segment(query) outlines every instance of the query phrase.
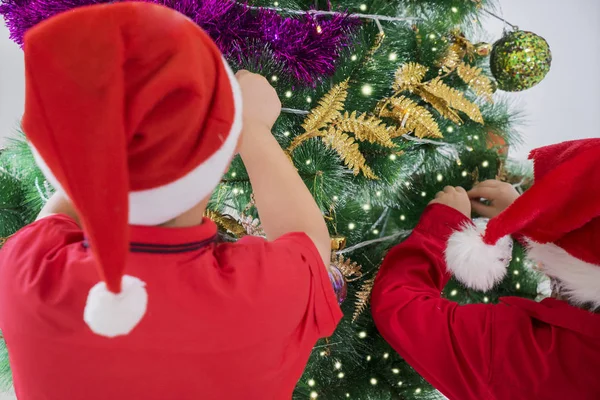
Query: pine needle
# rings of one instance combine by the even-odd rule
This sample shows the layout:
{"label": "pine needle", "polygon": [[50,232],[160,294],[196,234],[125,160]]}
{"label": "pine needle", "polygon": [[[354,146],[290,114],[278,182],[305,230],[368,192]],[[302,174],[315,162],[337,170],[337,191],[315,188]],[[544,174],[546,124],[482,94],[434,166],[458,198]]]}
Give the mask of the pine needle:
{"label": "pine needle", "polygon": [[346,165],[353,170],[354,175],[358,175],[361,171],[367,178],[374,179],[378,179],[374,173],[366,163],[366,159],[360,151],[358,145],[353,138],[339,130],[335,126],[331,126],[327,132],[323,137],[323,141],[326,145],[335,150]]}

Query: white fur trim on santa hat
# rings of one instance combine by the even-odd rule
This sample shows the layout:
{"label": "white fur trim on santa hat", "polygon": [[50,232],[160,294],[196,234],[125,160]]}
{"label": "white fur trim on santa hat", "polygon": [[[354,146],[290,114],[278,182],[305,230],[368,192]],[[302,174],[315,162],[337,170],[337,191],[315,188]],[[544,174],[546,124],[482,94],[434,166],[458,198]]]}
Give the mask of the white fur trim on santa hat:
{"label": "white fur trim on santa hat", "polygon": [[124,275],[122,279],[122,289],[120,293],[116,294],[110,292],[104,282],[97,283],[90,291],[88,295],[84,311],[84,320],[93,332],[101,336],[112,337],[129,334],[133,329],[141,320],[146,312],[148,297],[144,282],[137,278],[129,275]]}
{"label": "white fur trim on santa hat", "polygon": [[[234,154],[242,128],[242,96],[240,88],[233,72],[225,60],[222,60],[232,88],[234,100],[234,119],[230,131],[222,145],[219,149],[199,166],[178,180],[156,188],[129,193],[129,223],[133,225],[143,225],[150,226],[162,224],[189,210],[209,195],[219,183]],[[33,145],[31,145],[31,149],[38,165],[46,178],[58,191],[65,193],[58,181]]]}
{"label": "white fur trim on santa hat", "polygon": [[467,222],[461,230],[453,233],[448,240],[445,256],[448,270],[461,282],[472,289],[483,291],[488,291],[505,276],[508,264],[512,255],[512,239],[508,236],[502,238],[494,245],[489,245],[483,242],[482,235],[485,230],[485,224],[480,221],[475,221],[475,225]]}
{"label": "white fur trim on santa hat", "polygon": [[560,281],[561,295],[565,296],[576,305],[584,305],[591,304],[594,309],[600,308],[600,265],[591,264],[584,261],[573,256],[560,247],[552,243],[542,244],[529,240],[528,243],[528,257],[532,260],[540,264],[541,271],[545,274]]}

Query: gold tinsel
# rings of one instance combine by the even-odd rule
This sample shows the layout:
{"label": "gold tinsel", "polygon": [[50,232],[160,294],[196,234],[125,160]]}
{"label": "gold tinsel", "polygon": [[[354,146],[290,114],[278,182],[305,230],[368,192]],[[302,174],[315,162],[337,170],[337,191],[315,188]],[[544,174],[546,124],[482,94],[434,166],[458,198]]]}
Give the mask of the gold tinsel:
{"label": "gold tinsel", "polygon": [[1,247],[13,236],[11,235],[7,237],[0,237],[0,247]]}
{"label": "gold tinsel", "polygon": [[360,151],[358,145],[352,137],[338,130],[335,126],[331,126],[322,139],[325,144],[335,150],[346,165],[353,170],[354,175],[358,175],[361,171],[367,178],[374,179],[378,179],[374,173],[366,163],[366,159]]}
{"label": "gold tinsel", "polygon": [[247,232],[244,226],[231,216],[222,214],[220,212],[212,210],[206,210],[204,216],[212,220],[220,229],[225,230],[229,232],[237,238],[239,238],[247,235]]}
{"label": "gold tinsel", "polygon": [[421,83],[427,72],[427,68],[424,66],[417,63],[410,62],[399,67],[395,74],[395,79],[392,88],[397,91],[407,90]]}
{"label": "gold tinsel", "polygon": [[446,101],[448,106],[456,110],[463,112],[472,120],[481,124],[484,123],[479,107],[464,97],[464,94],[458,90],[447,85],[438,77],[437,77],[429,81],[420,87],[429,93]]}
{"label": "gold tinsel", "polygon": [[364,281],[359,290],[356,294],[355,309],[353,315],[353,321],[354,323],[366,308],[369,302],[375,278],[374,277],[365,281]]}
{"label": "gold tinsel", "polygon": [[485,98],[488,102],[492,103],[493,101],[492,97],[493,91],[491,80],[482,73],[482,69],[475,66],[469,66],[462,62],[457,68],[457,74],[466,84],[470,86],[477,95]]}
{"label": "gold tinsel", "polygon": [[389,99],[389,105],[392,108],[387,107],[380,112],[382,116],[395,119],[401,127],[405,127],[414,132],[414,135],[420,138],[429,137],[440,138],[443,136],[433,116],[428,110],[406,97],[402,96]]}
{"label": "gold tinsel", "polygon": [[338,251],[344,249],[346,245],[346,237],[342,236],[334,236],[332,237],[331,238],[331,250],[334,251]]}
{"label": "gold tinsel", "polygon": [[342,82],[334,86],[326,95],[321,98],[317,107],[313,108],[302,124],[302,128],[308,133],[324,128],[332,121],[340,116],[340,112],[343,110],[345,101],[348,93],[349,82],[348,78]]}
{"label": "gold tinsel", "polygon": [[465,50],[459,43],[454,43],[449,46],[444,55],[440,61],[440,68],[442,73],[450,73],[455,70],[462,61],[465,55]]}
{"label": "gold tinsel", "polygon": [[347,282],[352,282],[357,280],[362,277],[361,266],[356,262],[351,261],[350,259],[346,259],[343,255],[334,253],[332,256],[331,264],[335,266],[342,274]]}
{"label": "gold tinsel", "polygon": [[373,116],[367,117],[365,113],[357,117],[355,110],[350,115],[347,111],[336,123],[337,128],[344,132],[349,132],[353,133],[357,140],[366,141],[373,143],[377,143],[383,146],[391,148],[396,146],[392,141],[390,135],[390,129],[379,119]]}

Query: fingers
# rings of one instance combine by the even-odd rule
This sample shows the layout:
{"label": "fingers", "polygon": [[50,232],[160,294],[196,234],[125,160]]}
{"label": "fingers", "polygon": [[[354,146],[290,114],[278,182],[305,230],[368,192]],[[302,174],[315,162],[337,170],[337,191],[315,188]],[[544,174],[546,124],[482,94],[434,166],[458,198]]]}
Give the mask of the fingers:
{"label": "fingers", "polygon": [[473,199],[477,199],[484,198],[488,200],[493,200],[498,191],[496,187],[486,186],[477,186],[468,192],[469,198]]}
{"label": "fingers", "polygon": [[471,207],[474,212],[484,217],[489,218],[493,217],[495,212],[494,211],[493,207],[484,204],[480,202],[475,200],[471,200]]}

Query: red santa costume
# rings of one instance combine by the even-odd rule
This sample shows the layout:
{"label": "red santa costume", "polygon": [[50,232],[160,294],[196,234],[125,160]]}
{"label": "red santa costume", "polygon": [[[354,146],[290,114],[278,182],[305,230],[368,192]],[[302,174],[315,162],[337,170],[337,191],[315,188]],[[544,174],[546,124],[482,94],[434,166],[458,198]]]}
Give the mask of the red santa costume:
{"label": "red santa costume", "polygon": [[25,37],[26,105],[22,124],[38,162],[50,182],[73,202],[84,229],[66,215],[52,215],[23,228],[0,251],[0,326],[8,347],[16,393],[20,400],[289,399],[317,339],[331,334],[342,316],[324,264],[311,240],[303,233],[288,234],[272,242],[249,237],[234,244],[216,244],[217,226],[206,218],[201,225],[187,228],[162,228],[157,226],[187,211],[211,193],[232,159],[241,129],[241,94],[234,76],[211,39],[189,19],[163,6],[132,2],[79,8],[50,19],[31,29]]}
{"label": "red santa costume", "polygon": [[544,273],[560,282],[561,292],[572,304],[585,305],[587,309],[597,310],[600,306],[600,138],[563,143],[534,150],[530,157],[534,160],[535,184],[502,213],[488,222],[485,232],[480,232],[474,224],[457,210],[438,204],[429,206],[410,238],[393,249],[387,256],[375,282],[372,298],[373,316],[382,336],[423,376],[451,400],[579,399],[586,400],[600,399],[600,315],[552,298],[538,302],[516,297],[503,297],[498,304],[476,304],[461,306],[439,296],[452,273],[467,286],[480,290],[488,290],[504,276],[511,243],[509,235],[517,235],[528,244],[530,258],[539,262]]}

